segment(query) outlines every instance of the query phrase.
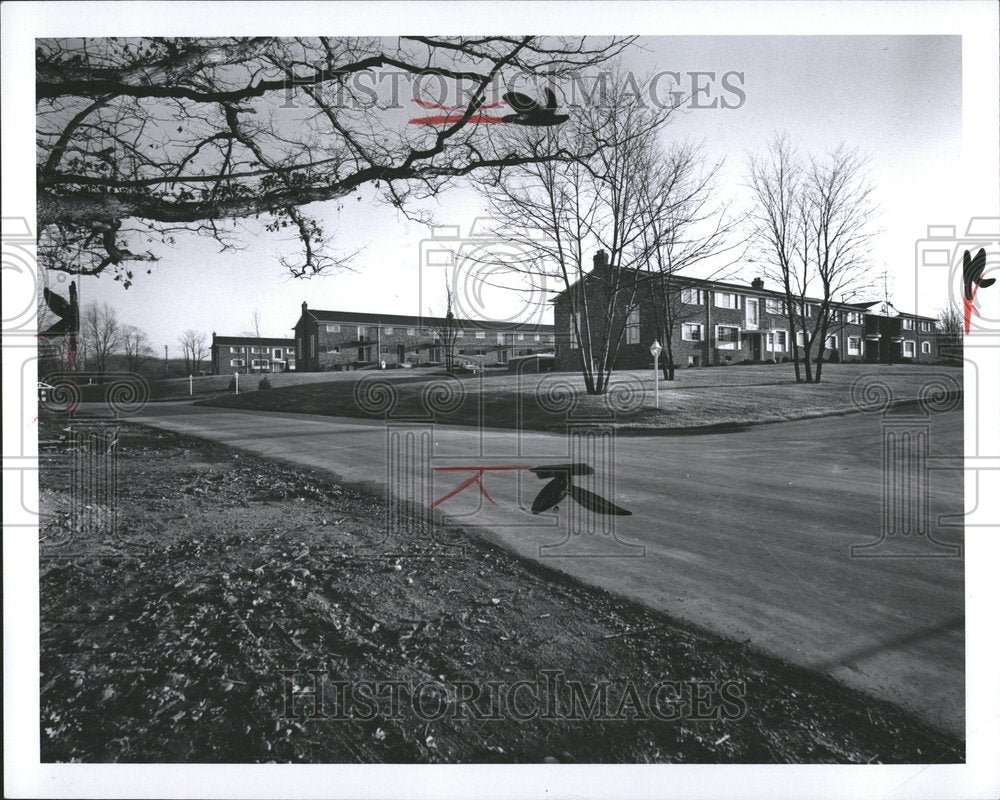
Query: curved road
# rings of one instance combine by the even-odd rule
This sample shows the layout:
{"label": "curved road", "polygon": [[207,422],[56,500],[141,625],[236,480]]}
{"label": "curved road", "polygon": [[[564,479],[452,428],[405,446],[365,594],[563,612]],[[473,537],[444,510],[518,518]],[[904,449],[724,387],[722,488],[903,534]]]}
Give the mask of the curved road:
{"label": "curved road", "polygon": [[599,469],[581,484],[634,512],[632,516],[614,518],[614,534],[587,526],[596,519],[599,527],[612,518],[587,516],[579,506],[564,502],[558,512],[539,517],[527,511],[542,482],[524,470],[491,471],[482,480],[496,506],[484,500],[474,483],[438,508],[460,524],[473,523],[494,541],[572,575],[728,637],[747,642],[778,657],[829,674],[851,686],[901,705],[933,725],[964,736],[964,561],[946,546],[961,544],[961,527],[940,527],[939,514],[963,514],[962,472],[936,468],[929,473],[929,490],[917,489],[914,497],[927,496],[931,536],[890,536],[876,546],[852,552],[852,546],[879,543],[883,509],[883,431],[893,431],[903,447],[918,442],[921,430],[929,437],[929,453],[940,465],[962,453],[962,409],[938,413],[923,421],[857,414],[752,427],[742,432],[684,436],[619,436],[615,442],[581,431],[570,436],[428,425],[420,421],[372,422],[356,419],[198,407],[183,403],[156,403],[128,419],[213,440],[311,468],[328,469],[350,481],[387,485],[387,441],[425,448],[429,460],[393,461],[393,483],[404,496],[441,498],[474,472],[427,471],[442,467],[525,466],[585,459]]}

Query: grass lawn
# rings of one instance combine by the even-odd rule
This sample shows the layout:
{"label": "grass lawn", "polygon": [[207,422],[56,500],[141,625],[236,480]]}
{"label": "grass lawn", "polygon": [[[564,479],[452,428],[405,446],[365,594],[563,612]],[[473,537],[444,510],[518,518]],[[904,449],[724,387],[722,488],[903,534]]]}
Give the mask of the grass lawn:
{"label": "grass lawn", "polygon": [[[71,469],[54,468],[72,458],[61,420],[42,419],[39,450],[51,468],[41,470],[40,681],[42,762],[398,762],[563,762],[922,763],[963,759],[964,742],[931,729],[897,707],[859,694],[826,677],[792,666],[514,557],[459,528],[436,532],[465,547],[464,557],[378,557],[429,537],[429,530],[387,528],[384,498],[315,472],[265,460],[223,445],[134,425],[123,426],[116,446],[118,483],[117,526],[106,526],[110,509],[90,506],[97,524],[81,529],[71,514]],[[626,682],[638,691],[643,714],[650,688],[662,681],[707,689],[708,706],[699,708],[666,692],[661,703],[677,705],[672,719],[630,714],[604,721],[566,718],[566,691],[553,693],[562,712],[523,718],[506,709],[495,718],[486,699],[476,703],[491,719],[456,718],[456,697],[448,693],[462,681],[478,687],[540,681],[544,670],[555,670],[588,689],[606,681],[611,712],[620,707]],[[437,718],[434,691],[423,715],[404,702],[396,715],[381,703],[375,716],[359,704],[348,718],[336,717],[337,690],[326,682],[368,680],[440,687],[447,713]],[[290,680],[307,688],[314,667],[325,690],[325,712],[310,719],[307,701],[294,720],[285,712]],[[740,713],[721,717],[712,687],[736,684],[746,701]]]}
{"label": "grass lawn", "polygon": [[[574,419],[613,419],[622,432],[642,432],[763,423],[845,413],[857,410],[852,398],[852,385],[865,375],[876,378],[890,389],[894,401],[914,401],[924,384],[935,377],[961,389],[962,372],[945,366],[825,364],[821,384],[796,384],[792,364],[679,369],[673,382],[660,381],[660,410],[654,408],[654,387],[650,371],[624,371],[616,374],[607,396],[587,396],[581,376],[569,372],[525,375],[500,374],[454,378],[446,376],[416,375],[396,376],[400,371],[344,373],[323,381],[239,395],[222,394],[203,401],[207,404],[227,407],[354,417],[379,418],[385,416],[385,400],[392,400],[392,415],[425,415],[431,407],[438,423],[557,431],[563,430],[569,413]],[[357,382],[383,380],[389,381],[384,392]]]}
{"label": "grass lawn", "polygon": [[[189,392],[193,388],[193,396],[201,399],[234,393],[228,388],[233,378],[233,374],[196,376],[190,388],[188,377],[149,381],[150,400],[185,400],[192,396]],[[319,382],[327,383],[342,381],[353,382],[369,372],[343,372],[303,373],[292,372],[288,373],[241,374],[239,378],[240,393],[256,391],[262,378],[267,377],[273,387],[286,387]],[[394,381],[425,380],[437,370],[429,368],[389,370],[379,373]],[[87,402],[103,400],[109,384],[80,386],[83,401]]]}

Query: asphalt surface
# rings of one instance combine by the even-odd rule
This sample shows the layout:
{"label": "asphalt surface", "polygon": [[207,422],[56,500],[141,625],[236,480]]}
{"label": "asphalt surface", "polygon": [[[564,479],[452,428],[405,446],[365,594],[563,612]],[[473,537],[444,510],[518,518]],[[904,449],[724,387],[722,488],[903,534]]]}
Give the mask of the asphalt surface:
{"label": "asphalt surface", "polygon": [[[899,704],[935,726],[964,736],[964,562],[943,544],[961,544],[961,528],[938,526],[939,514],[963,514],[962,472],[933,469],[926,493],[929,529],[940,545],[921,535],[891,535],[883,540],[883,431],[927,432],[932,458],[962,456],[962,409],[934,414],[925,422],[898,419],[889,426],[878,416],[861,414],[750,427],[744,431],[679,437],[643,436],[608,438],[575,430],[571,435],[434,426],[418,421],[379,422],[287,413],[241,411],[159,402],[126,419],[213,440],[385,489],[387,478],[420,505],[442,497],[476,473],[440,471],[440,467],[533,466],[584,460],[595,467],[595,475],[577,479],[580,485],[633,512],[631,516],[595,516],[568,499],[547,515],[535,516],[528,509],[544,482],[524,469],[491,470],[481,479],[495,506],[472,484],[437,507],[459,525],[474,525],[485,536],[515,552],[689,622],[831,676],[852,687]],[[418,458],[387,474],[388,443],[426,444],[431,474]],[[81,407],[81,413],[99,413],[96,405]]]}

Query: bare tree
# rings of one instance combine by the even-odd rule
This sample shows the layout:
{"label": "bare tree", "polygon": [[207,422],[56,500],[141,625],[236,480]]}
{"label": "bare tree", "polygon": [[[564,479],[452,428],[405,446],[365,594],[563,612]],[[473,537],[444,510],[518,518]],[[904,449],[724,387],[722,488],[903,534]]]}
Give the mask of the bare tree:
{"label": "bare tree", "polygon": [[[640,270],[658,242],[647,234],[645,223],[668,199],[641,190],[656,151],[658,133],[667,121],[671,110],[650,108],[639,99],[641,81],[619,71],[613,71],[595,89],[590,104],[578,111],[565,125],[542,132],[522,131],[512,132],[519,152],[571,151],[576,157],[568,161],[537,160],[522,165],[499,167],[477,176],[477,183],[497,223],[494,234],[522,255],[502,257],[507,270],[531,277],[538,286],[553,281],[569,290],[564,294],[570,313],[570,331],[588,394],[605,394],[623,340],[629,313],[635,308],[640,284]],[[591,271],[586,253],[596,250],[601,255]]]}
{"label": "bare tree", "polygon": [[122,350],[125,357],[127,370],[131,372],[138,372],[140,368],[153,354],[148,337],[143,330],[133,325],[127,324],[122,326],[121,335]]}
{"label": "bare tree", "polygon": [[[784,135],[771,140],[766,157],[750,159],[750,186],[755,202],[753,217],[764,272],[783,287],[797,381],[819,382],[822,375],[823,356],[831,322],[843,311],[839,304],[855,301],[857,295],[871,287],[868,253],[873,231],[872,187],[865,174],[865,162],[856,151],[840,145],[821,159],[811,158],[804,163]],[[816,370],[814,376],[812,351],[816,344]],[[808,302],[816,294],[819,303]],[[803,340],[800,355],[799,332]]]}
{"label": "bare tree", "polygon": [[81,332],[87,351],[87,356],[92,362],[96,371],[102,373],[106,372],[109,357],[120,349],[122,342],[122,330],[114,309],[107,302],[99,304],[90,304],[85,307],[81,316]]}
{"label": "bare tree", "polygon": [[[244,336],[248,338],[253,338],[256,342],[258,353],[261,357],[257,359],[261,363],[260,369],[263,373],[263,354],[264,348],[262,343],[261,330],[261,314],[259,309],[254,309],[252,316],[252,323],[250,329],[244,332]],[[252,374],[254,371],[253,360],[253,353],[251,352],[248,359],[248,372]]]}
{"label": "bare tree", "polygon": [[950,305],[938,311],[937,330],[937,351],[941,360],[951,363],[961,363],[962,359],[963,334],[964,330],[964,321],[962,312],[955,305]]}
{"label": "bare tree", "polygon": [[189,375],[197,374],[200,370],[201,363],[205,358],[207,351],[207,339],[206,334],[190,329],[186,329],[178,341],[181,347],[185,366],[185,372]]}
{"label": "bare tree", "polygon": [[453,290],[446,274],[445,280],[446,312],[439,324],[435,325],[432,329],[435,336],[443,348],[446,370],[450,372],[454,370],[456,360],[455,356],[456,352],[457,341],[461,328],[453,313]]}
{"label": "bare tree", "polygon": [[[653,299],[649,306],[653,313],[657,338],[664,348],[665,356],[660,365],[665,379],[673,380],[675,376],[674,353],[674,331],[686,320],[700,315],[699,306],[685,302],[685,293],[693,284],[681,275],[695,265],[708,264],[719,257],[741,248],[745,240],[732,241],[731,235],[745,220],[730,213],[729,204],[717,202],[717,180],[724,161],[707,162],[701,146],[685,143],[661,151],[656,157],[643,190],[652,196],[643,208],[648,217],[643,235],[650,243],[642,291]],[[715,276],[735,262],[730,260],[716,266],[712,275],[701,275],[707,279]],[[653,201],[657,195],[668,198],[667,203]]]}
{"label": "bare tree", "polygon": [[[345,258],[331,252],[322,225],[303,210],[308,204],[356,195],[365,185],[375,188],[385,201],[405,210],[409,199],[432,196],[455,179],[481,168],[562,157],[557,151],[521,153],[496,146],[491,125],[480,124],[481,108],[516,80],[568,78],[620,54],[634,38],[506,37],[415,37],[163,38],[40,39],[36,43],[37,181],[40,262],[49,267],[88,275],[110,270],[128,286],[135,264],[157,259],[149,243],[170,240],[177,230],[197,231],[232,247],[235,221],[260,218],[270,232],[290,231],[301,246],[301,258],[282,262],[296,276],[315,274],[342,264]],[[399,120],[399,83],[405,79],[458,105],[442,121],[413,126]]]}

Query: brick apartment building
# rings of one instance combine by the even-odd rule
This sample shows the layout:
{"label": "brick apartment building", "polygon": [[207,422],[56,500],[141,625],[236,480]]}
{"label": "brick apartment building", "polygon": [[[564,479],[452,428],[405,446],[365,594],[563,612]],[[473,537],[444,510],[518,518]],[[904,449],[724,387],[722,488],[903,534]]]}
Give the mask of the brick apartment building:
{"label": "brick apartment building", "polygon": [[277,373],[296,370],[295,339],[219,336],[213,331],[211,350],[212,373],[217,374],[230,374],[237,372],[242,374]]}
{"label": "brick apartment building", "polygon": [[[433,364],[445,363],[447,345],[445,333],[448,323],[444,318],[312,309],[303,301],[300,318],[295,326],[295,352],[300,371],[344,370],[374,365],[384,361],[387,366]],[[503,366],[510,358],[539,353],[552,353],[555,345],[554,326],[493,321],[453,319],[451,323],[454,331],[453,354],[456,362],[486,366]]]}
{"label": "brick apartment building", "polygon": [[[763,279],[754,279],[749,285],[674,276],[672,347],[675,366],[684,367],[791,360],[793,354],[783,292],[766,288]],[[842,303],[834,305],[828,331],[824,361],[890,363],[905,361],[928,363],[939,360],[935,319],[911,314],[888,316],[872,312],[877,303]],[[651,364],[650,345],[657,337],[657,320],[665,317],[650,292],[640,291],[637,306],[614,323],[623,336],[615,368],[648,368]],[[555,297],[556,369],[574,371],[579,368],[578,346],[571,324],[570,292],[578,291],[579,282]],[[599,297],[607,283],[602,277],[602,270],[607,270],[606,255],[600,251],[594,260],[594,270],[583,279],[594,307],[601,307]],[[810,328],[820,308],[820,300],[806,299],[805,314]],[[602,336],[600,314],[594,314],[591,333],[596,341]],[[804,347],[804,336],[797,331],[798,347]],[[818,343],[813,343],[811,358],[818,356]]]}

